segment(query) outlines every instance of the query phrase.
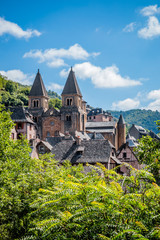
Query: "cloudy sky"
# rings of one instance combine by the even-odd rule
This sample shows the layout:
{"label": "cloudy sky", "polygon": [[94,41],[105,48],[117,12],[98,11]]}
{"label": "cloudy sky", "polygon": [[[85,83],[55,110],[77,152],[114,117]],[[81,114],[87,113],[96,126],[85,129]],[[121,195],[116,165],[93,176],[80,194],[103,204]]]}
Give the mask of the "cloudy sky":
{"label": "cloudy sky", "polygon": [[53,90],[60,94],[65,83],[70,67],[73,66],[83,97],[92,107],[101,107],[105,110],[109,109],[116,110],[125,110],[137,108],[142,108],[156,110],[160,110],[160,1],[136,0],[132,1],[126,0],[52,0],[27,1],[13,0],[1,1],[0,14],[0,73],[15,81],[25,84],[32,84],[38,68],[39,69],[47,89]]}

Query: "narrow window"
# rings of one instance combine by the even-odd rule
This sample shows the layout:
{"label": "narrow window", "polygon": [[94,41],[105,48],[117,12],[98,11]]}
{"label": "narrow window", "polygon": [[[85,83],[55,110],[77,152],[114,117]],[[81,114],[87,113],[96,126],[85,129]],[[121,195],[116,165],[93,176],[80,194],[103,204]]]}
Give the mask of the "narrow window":
{"label": "narrow window", "polygon": [[72,104],[73,99],[71,98],[67,98],[67,106],[73,105]]}
{"label": "narrow window", "polygon": [[125,151],[123,154],[123,158],[126,158],[127,157],[127,153]]}
{"label": "narrow window", "polygon": [[47,137],[50,137],[50,133],[51,132],[47,131]]}
{"label": "narrow window", "polygon": [[53,120],[52,122],[51,120],[50,125],[53,126],[54,124]]}
{"label": "narrow window", "polygon": [[66,115],[68,116],[66,116],[66,121],[71,121],[71,116]]}

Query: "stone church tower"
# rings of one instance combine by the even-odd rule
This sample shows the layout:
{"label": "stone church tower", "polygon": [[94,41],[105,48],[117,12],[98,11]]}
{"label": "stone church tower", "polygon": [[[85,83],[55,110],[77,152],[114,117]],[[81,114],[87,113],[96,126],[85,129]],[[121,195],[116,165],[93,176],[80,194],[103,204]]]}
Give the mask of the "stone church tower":
{"label": "stone church tower", "polygon": [[117,124],[118,136],[118,150],[125,142],[126,144],[126,125],[124,119],[122,115],[120,115],[119,120]]}
{"label": "stone church tower", "polygon": [[33,84],[31,90],[29,94],[29,104],[28,108],[29,112],[33,115],[34,120],[37,124],[37,136],[41,138],[42,138],[42,117],[43,113],[47,111],[48,109],[48,102],[49,98],[45,87],[40,73],[39,72],[39,68]]}
{"label": "stone church tower", "polygon": [[71,68],[65,85],[62,94],[61,93],[62,99],[62,107],[60,111],[61,111],[61,129],[62,133],[70,132],[73,136],[75,132],[75,131],[84,132],[85,130],[85,126],[87,119],[86,106],[86,102],[82,100],[82,95],[80,90],[76,79],[75,74]]}
{"label": "stone church tower", "polygon": [[40,73],[39,72],[39,68],[33,84],[31,90],[29,94],[29,110],[35,117],[41,115],[43,111],[45,112],[48,108],[48,102],[49,98],[45,87]]}

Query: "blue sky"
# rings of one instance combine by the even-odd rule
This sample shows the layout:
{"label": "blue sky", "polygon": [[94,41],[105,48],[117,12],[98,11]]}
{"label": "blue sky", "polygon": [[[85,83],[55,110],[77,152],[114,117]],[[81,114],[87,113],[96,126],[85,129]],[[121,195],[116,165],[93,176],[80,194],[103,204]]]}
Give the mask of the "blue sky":
{"label": "blue sky", "polygon": [[126,110],[136,108],[142,108],[156,110],[160,110],[160,19],[160,1],[134,0],[135,1],[116,0],[88,0],[82,1],[76,0],[72,1],[70,0],[22,1],[18,0],[10,1],[1,1],[0,16],[0,73],[6,76],[10,79],[26,84],[32,84],[38,68],[39,68],[44,82],[47,89],[54,90],[60,94],[65,83],[70,66],[73,66],[84,100],[93,107],[101,107],[105,110],[109,109],[120,110]]}

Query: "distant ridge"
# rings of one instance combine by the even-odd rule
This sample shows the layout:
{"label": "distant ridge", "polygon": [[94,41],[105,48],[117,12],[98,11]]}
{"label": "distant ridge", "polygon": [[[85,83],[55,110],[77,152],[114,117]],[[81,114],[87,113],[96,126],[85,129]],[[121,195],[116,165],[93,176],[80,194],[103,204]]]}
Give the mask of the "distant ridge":
{"label": "distant ridge", "polygon": [[160,112],[156,111],[149,110],[133,109],[134,110],[122,111],[118,111],[106,110],[112,114],[112,116],[113,116],[118,119],[120,115],[121,114],[122,114],[125,121],[127,123],[131,125],[134,124],[139,125],[145,128],[146,129],[151,130],[156,133],[159,133],[159,131],[157,128],[156,122],[154,121],[160,120]]}

